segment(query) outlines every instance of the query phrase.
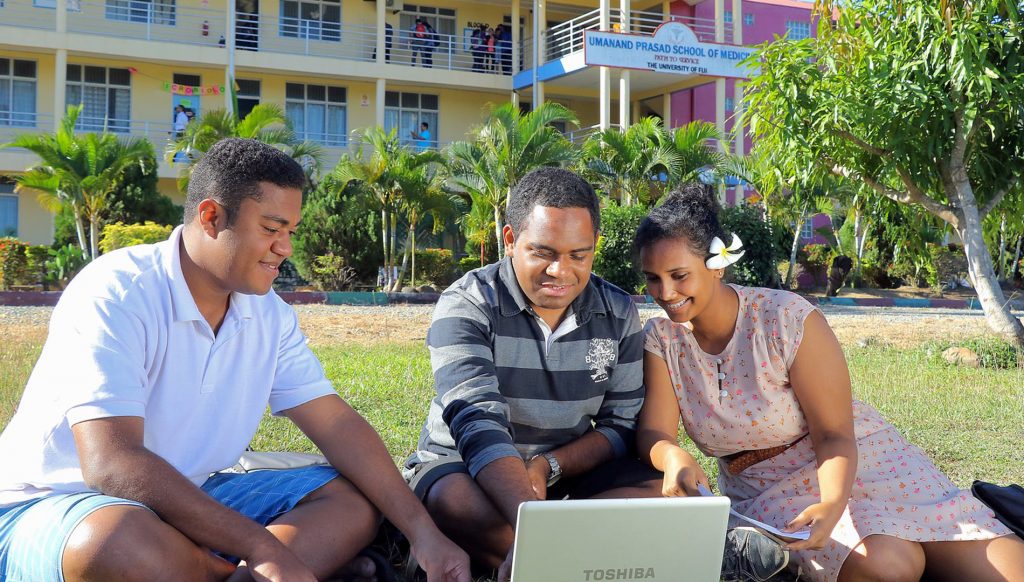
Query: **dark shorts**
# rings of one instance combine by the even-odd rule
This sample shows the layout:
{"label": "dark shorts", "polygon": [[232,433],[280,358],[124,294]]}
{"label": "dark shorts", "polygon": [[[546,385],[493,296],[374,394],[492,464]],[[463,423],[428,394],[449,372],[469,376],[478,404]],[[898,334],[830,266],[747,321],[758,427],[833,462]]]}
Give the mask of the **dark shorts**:
{"label": "dark shorts", "polygon": [[[613,489],[642,485],[652,480],[661,480],[664,474],[632,456],[609,461],[584,474],[559,480],[548,490],[547,499],[585,499]],[[430,488],[442,478],[453,473],[469,474],[468,468],[459,455],[443,456],[434,461],[419,464],[413,469],[413,473],[409,480],[409,485],[420,500],[425,501]]]}

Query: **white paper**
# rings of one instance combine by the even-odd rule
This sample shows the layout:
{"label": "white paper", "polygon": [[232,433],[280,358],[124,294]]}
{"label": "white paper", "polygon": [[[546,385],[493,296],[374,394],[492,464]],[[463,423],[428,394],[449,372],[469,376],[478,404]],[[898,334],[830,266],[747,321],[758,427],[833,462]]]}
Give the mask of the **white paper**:
{"label": "white paper", "polygon": [[[730,514],[738,518],[751,524],[757,528],[761,529],[777,537],[779,537],[787,541],[794,540],[805,540],[809,538],[810,534],[810,530],[808,529],[790,532],[780,530],[770,525],[741,514],[730,508]],[[698,489],[702,496],[714,496],[714,494],[702,484],[698,484]]]}

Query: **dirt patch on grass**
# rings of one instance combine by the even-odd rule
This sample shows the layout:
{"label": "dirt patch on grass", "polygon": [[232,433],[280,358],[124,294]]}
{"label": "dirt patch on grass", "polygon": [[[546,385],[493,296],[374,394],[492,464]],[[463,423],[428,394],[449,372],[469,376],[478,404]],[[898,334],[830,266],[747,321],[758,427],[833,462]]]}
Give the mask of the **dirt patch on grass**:
{"label": "dirt patch on grass", "polygon": [[[432,306],[359,308],[355,307],[305,306],[298,308],[300,324],[314,346],[343,342],[366,344],[382,342],[397,342],[423,345],[431,321]],[[897,347],[912,347],[933,339],[961,339],[990,333],[982,316],[962,316],[892,315],[882,311],[877,315],[835,313],[826,309],[825,313],[837,336],[843,345],[855,345],[860,341]],[[640,311],[642,321],[664,314],[659,309],[644,309]]]}

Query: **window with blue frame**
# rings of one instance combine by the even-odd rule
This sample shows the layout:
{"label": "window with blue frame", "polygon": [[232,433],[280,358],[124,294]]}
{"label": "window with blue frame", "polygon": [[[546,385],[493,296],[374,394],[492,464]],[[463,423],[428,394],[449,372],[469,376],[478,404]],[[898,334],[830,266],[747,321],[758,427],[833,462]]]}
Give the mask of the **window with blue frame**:
{"label": "window with blue frame", "polygon": [[806,21],[794,21],[790,20],[786,22],[786,28],[789,40],[798,40],[805,39],[810,37],[810,23]]}
{"label": "window with blue frame", "polygon": [[7,237],[18,237],[18,196],[4,193],[5,192],[13,192],[13,185],[5,184],[0,184],[0,236]]}

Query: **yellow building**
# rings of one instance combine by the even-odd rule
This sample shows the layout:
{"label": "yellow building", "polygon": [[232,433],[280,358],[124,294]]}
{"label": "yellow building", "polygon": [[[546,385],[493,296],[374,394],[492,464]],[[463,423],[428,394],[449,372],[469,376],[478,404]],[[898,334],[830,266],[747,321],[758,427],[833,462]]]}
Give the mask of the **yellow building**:
{"label": "yellow building", "polygon": [[[609,67],[582,66],[584,30],[648,33],[672,11],[666,1],[633,7],[625,0],[613,7],[607,0],[567,0],[556,5],[537,0],[520,3],[503,1],[414,0],[233,0],[106,0],[0,0],[0,144],[20,132],[53,131],[67,105],[83,103],[82,131],[102,129],[150,139],[160,152],[175,134],[174,106],[180,104],[198,114],[231,105],[227,79],[237,79],[239,111],[243,114],[259,103],[275,103],[284,107],[300,137],[325,145],[328,170],[347,149],[351,131],[376,125],[396,129],[401,138],[438,147],[462,138],[480,121],[489,104],[515,100],[525,107],[536,100],[555,100],[572,108],[581,119],[581,128],[565,128],[575,139],[596,127],[612,126],[613,109],[620,125],[645,114],[667,115],[669,92],[710,81],[698,74],[682,76],[638,71],[611,74]],[[30,193],[13,193],[13,184],[0,182],[0,231],[40,245],[52,242],[53,220]],[[19,149],[0,150],[0,174],[17,173],[37,162],[35,156]],[[686,22],[691,29],[726,39],[725,0],[716,0],[716,19]],[[474,31],[482,24],[492,27],[502,24],[511,31],[490,50],[474,49]],[[158,170],[161,191],[180,204],[183,198],[174,184],[181,165],[162,161]],[[426,121],[430,137],[413,138]],[[430,25],[426,30],[417,26],[418,19]]]}

